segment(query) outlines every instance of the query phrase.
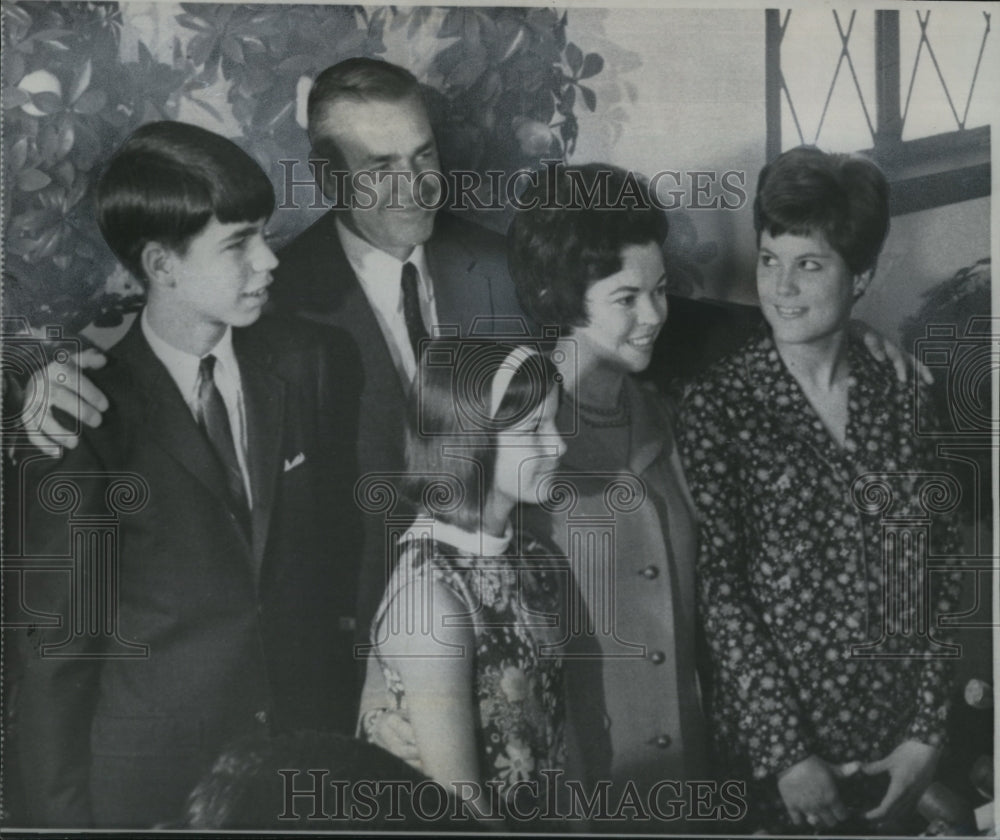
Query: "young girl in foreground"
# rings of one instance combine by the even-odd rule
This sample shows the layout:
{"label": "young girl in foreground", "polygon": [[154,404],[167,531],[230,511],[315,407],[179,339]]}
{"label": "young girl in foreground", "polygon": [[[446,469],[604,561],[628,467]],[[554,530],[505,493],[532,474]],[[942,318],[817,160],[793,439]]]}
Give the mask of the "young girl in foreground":
{"label": "young girl in foreground", "polygon": [[549,359],[529,347],[490,342],[452,345],[457,362],[435,366],[433,350],[424,357],[411,401],[404,491],[417,506],[418,518],[399,541],[399,560],[372,626],[373,645],[389,692],[385,705],[401,714],[412,726],[422,769],[451,793],[489,815],[498,813],[492,789],[522,812],[538,807],[546,784],[541,770],[561,770],[564,762],[562,666],[553,646],[561,635],[560,592],[567,582],[543,556],[553,553],[518,531],[512,521],[517,503],[536,501],[539,484],[554,469],[565,448],[553,422],[559,400],[556,370]]}

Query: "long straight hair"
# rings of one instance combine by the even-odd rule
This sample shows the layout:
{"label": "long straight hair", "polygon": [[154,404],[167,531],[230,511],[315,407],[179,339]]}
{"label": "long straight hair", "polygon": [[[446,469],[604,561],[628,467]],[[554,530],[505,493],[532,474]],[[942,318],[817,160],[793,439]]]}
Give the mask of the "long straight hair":
{"label": "long straight hair", "polygon": [[534,351],[517,366],[495,413],[491,410],[493,383],[499,369],[507,364],[517,344],[503,341],[433,341],[419,363],[417,378],[410,396],[406,448],[407,475],[402,484],[402,491],[416,507],[440,520],[471,531],[479,530],[484,502],[494,483],[499,433],[533,417],[538,418],[548,393],[560,382],[556,367],[546,354]]}

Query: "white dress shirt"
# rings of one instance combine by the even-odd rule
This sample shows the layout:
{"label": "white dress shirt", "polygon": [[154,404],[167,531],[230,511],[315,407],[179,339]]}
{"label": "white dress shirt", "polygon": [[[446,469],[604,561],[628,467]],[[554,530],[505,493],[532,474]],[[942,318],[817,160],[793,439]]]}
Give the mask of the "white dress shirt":
{"label": "white dress shirt", "polygon": [[395,366],[405,387],[409,387],[416,375],[416,361],[410,341],[404,313],[401,277],[404,262],[411,262],[419,273],[417,286],[422,318],[430,336],[438,322],[434,301],[433,280],[430,274],[423,244],[416,246],[406,261],[401,261],[377,248],[353,232],[337,218],[336,225],[345,254],[374,312],[389,349]]}
{"label": "white dress shirt", "polygon": [[[233,348],[232,327],[228,327],[221,339],[206,355],[214,355],[216,359],[213,375],[213,379],[225,405],[234,441],[237,458],[246,493],[248,504],[252,508],[252,500],[246,450],[247,437],[244,406],[239,368]],[[175,348],[157,335],[150,324],[144,307],[141,317],[141,327],[143,334],[157,358],[164,364],[180,391],[193,416],[197,419],[199,366],[201,358]]]}

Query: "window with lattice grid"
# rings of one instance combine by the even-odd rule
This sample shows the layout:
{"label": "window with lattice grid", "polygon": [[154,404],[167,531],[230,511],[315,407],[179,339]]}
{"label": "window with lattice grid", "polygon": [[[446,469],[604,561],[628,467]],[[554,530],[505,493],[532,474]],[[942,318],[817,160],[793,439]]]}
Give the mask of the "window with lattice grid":
{"label": "window with lattice grid", "polygon": [[991,12],[983,7],[964,4],[927,9],[841,11],[827,7],[766,10],[767,69],[766,74],[767,156],[770,161],[785,149],[809,143],[828,151],[864,151],[880,163],[893,185],[893,214],[901,214],[990,194],[990,109],[996,107],[1000,81],[983,68],[996,65],[997,38],[991,34]]}

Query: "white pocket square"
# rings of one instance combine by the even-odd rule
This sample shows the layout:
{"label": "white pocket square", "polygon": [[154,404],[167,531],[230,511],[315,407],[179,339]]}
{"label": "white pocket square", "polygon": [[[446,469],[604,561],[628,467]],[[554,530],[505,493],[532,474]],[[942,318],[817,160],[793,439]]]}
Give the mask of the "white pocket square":
{"label": "white pocket square", "polygon": [[304,453],[300,452],[290,460],[284,460],[284,471],[287,472],[297,467],[305,462],[305,457]]}

